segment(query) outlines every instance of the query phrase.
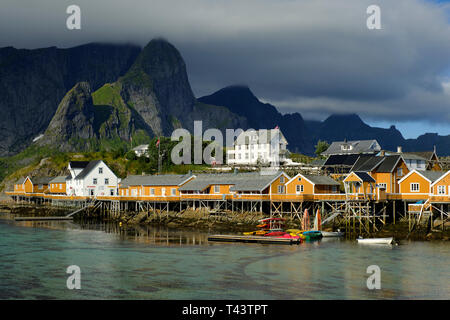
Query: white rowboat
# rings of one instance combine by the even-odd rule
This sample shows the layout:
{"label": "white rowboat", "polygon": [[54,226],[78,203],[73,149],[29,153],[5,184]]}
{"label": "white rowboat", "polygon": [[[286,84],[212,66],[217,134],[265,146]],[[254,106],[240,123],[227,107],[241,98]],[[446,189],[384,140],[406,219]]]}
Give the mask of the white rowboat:
{"label": "white rowboat", "polygon": [[393,237],[388,237],[390,238],[377,238],[357,239],[358,243],[369,244],[392,244],[393,240]]}
{"label": "white rowboat", "polygon": [[339,232],[341,231],[335,232],[329,232],[321,231],[323,237],[340,237],[344,236],[344,232]]}

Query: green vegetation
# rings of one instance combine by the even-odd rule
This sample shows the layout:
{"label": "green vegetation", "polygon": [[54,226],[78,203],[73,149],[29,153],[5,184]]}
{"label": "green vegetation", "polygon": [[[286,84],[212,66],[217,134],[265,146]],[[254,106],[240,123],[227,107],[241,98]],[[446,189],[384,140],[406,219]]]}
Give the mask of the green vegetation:
{"label": "green vegetation", "polygon": [[324,157],[320,154],[323,152],[327,150],[329,146],[329,144],[325,141],[319,140],[315,146],[316,150],[315,149],[315,153],[319,158],[323,159]]}
{"label": "green vegetation", "polygon": [[289,158],[293,161],[299,163],[305,163],[307,164],[311,162],[316,159],[316,158],[301,154],[295,153],[290,153]]}
{"label": "green vegetation", "polygon": [[[188,164],[176,165],[171,162],[171,154],[172,150],[179,142],[173,141],[166,137],[160,137],[160,143],[159,150],[156,144],[158,138],[149,139],[138,133],[133,137],[133,145],[135,140],[139,140],[139,144],[149,144],[149,157],[137,157],[131,149],[132,146],[119,139],[115,140],[110,140],[90,141],[92,147],[100,151],[84,152],[61,152],[55,149],[33,145],[16,155],[8,158],[0,158],[0,179],[3,180],[0,186],[0,190],[4,190],[5,186],[10,186],[20,178],[29,175],[63,175],[68,173],[66,169],[69,161],[87,161],[100,159],[104,161],[119,177],[124,178],[128,175],[133,174],[154,174],[158,172],[158,151],[159,151],[161,164],[161,173],[168,173],[185,174],[190,171],[197,171],[208,170],[211,166],[204,164]],[[192,137],[191,158],[193,162],[194,156],[193,139]],[[203,149],[212,142],[203,141]],[[77,143],[83,143],[82,139]]]}

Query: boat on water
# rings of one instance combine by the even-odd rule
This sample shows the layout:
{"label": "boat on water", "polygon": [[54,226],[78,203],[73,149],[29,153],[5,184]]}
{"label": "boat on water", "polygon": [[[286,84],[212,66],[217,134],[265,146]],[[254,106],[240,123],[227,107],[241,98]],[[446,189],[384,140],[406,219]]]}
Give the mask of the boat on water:
{"label": "boat on water", "polygon": [[392,244],[393,242],[393,237],[388,237],[390,238],[369,238],[363,239],[365,238],[359,238],[357,239],[358,243],[365,244]]}
{"label": "boat on water", "polygon": [[340,237],[344,236],[345,233],[340,231],[335,232],[331,232],[321,231],[323,237]]}
{"label": "boat on water", "polygon": [[318,240],[322,238],[322,232],[320,231],[314,230],[310,230],[312,231],[306,231],[301,234],[305,237],[305,240]]}

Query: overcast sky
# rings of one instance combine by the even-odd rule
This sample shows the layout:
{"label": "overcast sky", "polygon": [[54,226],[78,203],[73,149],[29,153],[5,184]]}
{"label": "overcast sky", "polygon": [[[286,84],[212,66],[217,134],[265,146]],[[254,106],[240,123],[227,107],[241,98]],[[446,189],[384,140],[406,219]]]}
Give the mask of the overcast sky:
{"label": "overcast sky", "polygon": [[[0,47],[34,48],[51,46],[68,47],[89,42],[130,42],[143,46],[154,37],[164,37],[178,48],[185,59],[192,88],[197,97],[211,93],[227,85],[247,84],[259,99],[275,104],[281,112],[300,112],[305,119],[323,119],[332,113],[357,113],[368,123],[386,127],[394,123],[406,137],[414,137],[425,132],[437,132],[442,135],[450,135],[450,6],[447,1],[415,0],[203,0],[135,0],[119,1],[97,0],[2,0],[0,15]],[[74,3],[81,8],[81,30],[67,30],[66,25],[66,8]],[[370,4],[377,4],[381,9],[381,30],[369,30],[366,25],[367,16],[366,9]]]}

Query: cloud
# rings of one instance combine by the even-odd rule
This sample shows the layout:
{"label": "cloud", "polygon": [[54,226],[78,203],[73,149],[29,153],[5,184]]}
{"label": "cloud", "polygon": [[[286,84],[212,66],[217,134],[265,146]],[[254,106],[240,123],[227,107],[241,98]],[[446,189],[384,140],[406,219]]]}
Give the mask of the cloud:
{"label": "cloud", "polygon": [[124,2],[77,0],[82,12],[82,30],[70,31],[65,28],[66,8],[74,1],[26,0],[3,0],[0,15],[0,45],[32,48],[56,45],[66,47],[93,41],[108,42],[131,42],[143,45],[154,37],[163,36],[176,45],[185,59],[193,89],[197,96],[208,94],[224,86],[237,83],[247,83],[257,96],[276,105],[283,111],[300,111],[305,118],[312,117],[322,119],[331,113],[355,112],[367,118],[397,121],[420,119],[449,123],[450,112],[449,83],[446,78],[450,65],[449,5],[417,0],[380,0],[376,2],[381,8],[381,30],[368,30],[366,26],[366,8],[374,2],[367,0],[326,1],[322,0],[131,0]]}

